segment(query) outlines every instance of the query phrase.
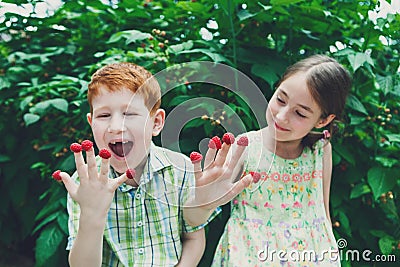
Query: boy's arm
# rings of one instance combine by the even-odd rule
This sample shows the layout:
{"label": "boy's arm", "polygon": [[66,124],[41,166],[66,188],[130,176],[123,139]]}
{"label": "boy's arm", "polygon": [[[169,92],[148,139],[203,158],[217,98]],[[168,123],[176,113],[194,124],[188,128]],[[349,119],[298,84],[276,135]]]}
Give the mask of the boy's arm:
{"label": "boy's arm", "polygon": [[88,267],[93,266],[100,267],[102,260],[103,236],[106,218],[115,191],[127,178],[125,174],[115,179],[109,179],[108,175],[109,169],[109,159],[102,159],[99,173],[93,148],[92,148],[86,152],[87,158],[87,165],[85,163],[81,152],[74,154],[77,171],[80,181],[78,185],[66,172],[61,172],[61,178],[71,198],[79,204],[80,213],[79,218],[79,227],[69,255],[70,266],[83,266]]}
{"label": "boy's arm", "polygon": [[187,267],[197,266],[204,252],[206,242],[205,237],[205,233],[204,228],[201,229],[194,232],[184,232],[182,239],[182,254],[177,267],[184,267],[189,266]]}

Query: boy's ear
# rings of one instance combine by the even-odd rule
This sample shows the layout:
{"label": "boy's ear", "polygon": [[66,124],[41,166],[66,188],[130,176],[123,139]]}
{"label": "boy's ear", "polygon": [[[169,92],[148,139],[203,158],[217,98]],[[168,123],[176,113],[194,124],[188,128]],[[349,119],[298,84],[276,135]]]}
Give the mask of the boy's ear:
{"label": "boy's ear", "polygon": [[91,113],[87,113],[86,117],[87,115],[87,120],[90,126],[92,125],[92,117]]}
{"label": "boy's ear", "polygon": [[159,109],[155,112],[154,119],[153,117],[154,123],[152,133],[153,136],[157,136],[160,133],[164,126],[165,120],[165,110],[161,109]]}
{"label": "boy's ear", "polygon": [[319,122],[318,121],[315,127],[316,128],[322,128],[327,125],[331,122],[333,121],[333,120],[336,116],[333,114],[328,115],[326,118],[321,119]]}

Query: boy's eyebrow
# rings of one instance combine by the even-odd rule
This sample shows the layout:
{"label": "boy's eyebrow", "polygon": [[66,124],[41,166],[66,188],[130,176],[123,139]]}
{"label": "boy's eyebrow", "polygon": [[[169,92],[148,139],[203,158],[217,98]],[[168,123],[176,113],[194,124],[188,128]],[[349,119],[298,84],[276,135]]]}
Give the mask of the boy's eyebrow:
{"label": "boy's eyebrow", "polygon": [[[310,108],[307,106],[300,104],[296,104],[301,107],[307,111],[311,113],[314,113],[311,108]],[[279,92],[280,92],[288,98],[290,97],[288,95],[283,89],[279,88]]]}

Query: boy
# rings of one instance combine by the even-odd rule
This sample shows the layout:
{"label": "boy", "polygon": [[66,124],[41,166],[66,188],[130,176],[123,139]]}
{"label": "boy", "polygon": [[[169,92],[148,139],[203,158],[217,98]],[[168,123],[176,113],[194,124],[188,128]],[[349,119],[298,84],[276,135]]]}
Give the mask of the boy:
{"label": "boy", "polygon": [[[67,247],[70,251],[69,262],[71,266],[196,266],[201,258],[205,247],[204,224],[193,228],[183,220],[183,204],[187,201],[190,187],[194,186],[193,167],[187,157],[182,154],[155,146],[151,140],[153,136],[158,136],[164,125],[165,111],[160,108],[161,94],[159,85],[147,70],[132,63],[117,63],[108,65],[98,70],[93,76],[88,88],[88,99],[90,110],[87,119],[92,129],[94,140],[99,150],[106,148],[111,151],[111,159],[95,157],[93,147],[86,152],[86,165],[81,152],[74,153],[77,171],[71,179],[67,173],[61,172],[61,178],[68,192],[69,230],[70,234]],[[127,169],[136,169],[134,179],[128,179],[125,173]],[[209,218],[216,216],[217,212]]]}

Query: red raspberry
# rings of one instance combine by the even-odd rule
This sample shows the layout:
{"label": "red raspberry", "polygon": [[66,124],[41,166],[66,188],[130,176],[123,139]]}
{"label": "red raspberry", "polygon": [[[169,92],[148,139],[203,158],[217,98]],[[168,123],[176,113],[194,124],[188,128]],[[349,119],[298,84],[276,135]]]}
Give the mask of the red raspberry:
{"label": "red raspberry", "polygon": [[75,153],[78,153],[82,151],[82,146],[80,144],[76,143],[72,143],[70,146],[70,150]]}
{"label": "red raspberry", "polygon": [[60,173],[62,172],[59,170],[55,170],[57,171],[53,172],[52,177],[57,181],[61,181],[62,179]]}
{"label": "red raspberry", "polygon": [[109,159],[111,156],[111,154],[109,150],[105,149],[101,149],[99,152],[99,156],[104,159]]}
{"label": "red raspberry", "polygon": [[222,145],[220,138],[218,136],[214,136],[214,137],[210,139],[208,146],[209,148],[216,149],[221,149]]}
{"label": "red raspberry", "polygon": [[190,155],[190,161],[191,159],[192,163],[196,163],[202,160],[203,156],[200,153],[196,152],[192,152]]}
{"label": "red raspberry", "polygon": [[256,183],[260,180],[261,176],[261,174],[257,172],[250,172],[251,175],[253,179],[253,182]]}
{"label": "red raspberry", "polygon": [[127,178],[129,179],[133,179],[135,177],[136,171],[133,169],[127,169],[126,174]]}
{"label": "red raspberry", "polygon": [[83,150],[86,151],[90,150],[93,146],[93,142],[92,142],[89,140],[84,140],[81,144]]}
{"label": "red raspberry", "polygon": [[247,137],[245,136],[241,136],[237,142],[238,145],[243,146],[248,146],[248,144],[249,142]]}
{"label": "red raspberry", "polygon": [[235,140],[235,138],[233,134],[231,133],[225,133],[223,136],[222,141],[227,144],[233,144]]}

